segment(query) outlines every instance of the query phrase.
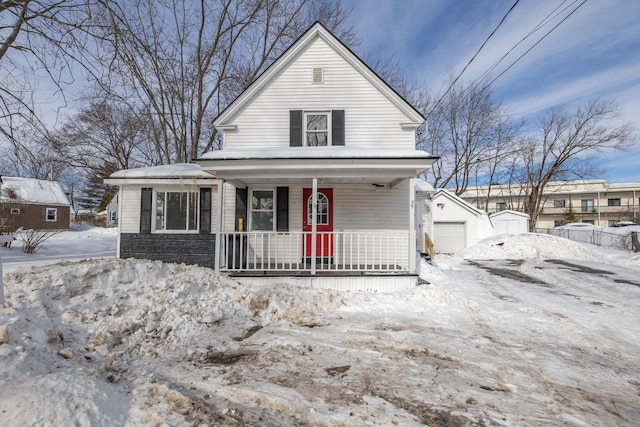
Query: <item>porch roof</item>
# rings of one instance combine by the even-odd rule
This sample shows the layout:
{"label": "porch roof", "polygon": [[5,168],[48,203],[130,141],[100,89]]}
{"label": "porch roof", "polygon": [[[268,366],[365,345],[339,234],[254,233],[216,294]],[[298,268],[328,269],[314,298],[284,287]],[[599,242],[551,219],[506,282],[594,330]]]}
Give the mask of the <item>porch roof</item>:
{"label": "porch roof", "polygon": [[344,147],[294,147],[277,150],[266,150],[259,152],[244,150],[224,150],[207,153],[195,161],[205,170],[220,179],[237,181],[249,184],[253,183],[306,182],[313,178],[321,179],[324,184],[339,183],[368,183],[386,185],[392,185],[396,182],[413,177],[428,169],[438,158],[423,151],[415,150],[374,150],[352,149]]}

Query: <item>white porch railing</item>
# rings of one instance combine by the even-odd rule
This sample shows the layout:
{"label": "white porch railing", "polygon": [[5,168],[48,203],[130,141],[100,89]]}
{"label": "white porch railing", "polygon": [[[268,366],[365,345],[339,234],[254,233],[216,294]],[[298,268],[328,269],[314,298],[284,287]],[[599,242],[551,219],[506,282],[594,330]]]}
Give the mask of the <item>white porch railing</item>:
{"label": "white porch railing", "polygon": [[268,271],[291,272],[310,271],[375,272],[392,273],[409,272],[410,266],[409,260],[410,252],[409,246],[410,232],[401,231],[358,232],[341,231],[337,232],[316,232],[316,253],[315,266],[311,257],[311,232],[244,232],[222,233],[221,250],[221,271]]}

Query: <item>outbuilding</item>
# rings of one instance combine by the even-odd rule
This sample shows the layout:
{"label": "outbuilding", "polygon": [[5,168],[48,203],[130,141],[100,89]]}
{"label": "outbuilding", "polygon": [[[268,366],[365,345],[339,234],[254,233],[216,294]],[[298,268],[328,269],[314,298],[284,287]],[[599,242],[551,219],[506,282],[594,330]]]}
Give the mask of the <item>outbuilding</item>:
{"label": "outbuilding", "polygon": [[436,253],[456,253],[476,244],[481,240],[493,234],[493,227],[489,218],[485,212],[474,207],[459,197],[444,189],[439,189],[434,195],[431,202],[433,226],[433,240]]}
{"label": "outbuilding", "polygon": [[528,214],[511,210],[504,210],[493,214],[489,217],[493,225],[494,230],[494,234],[514,234],[525,233],[529,231],[529,223],[530,217]]}

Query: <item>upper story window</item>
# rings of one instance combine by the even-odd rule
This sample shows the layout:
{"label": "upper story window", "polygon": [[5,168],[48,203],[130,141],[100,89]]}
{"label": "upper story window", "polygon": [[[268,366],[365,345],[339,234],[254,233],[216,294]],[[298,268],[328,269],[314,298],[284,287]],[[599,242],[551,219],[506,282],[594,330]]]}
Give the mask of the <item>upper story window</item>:
{"label": "upper story window", "polygon": [[198,230],[198,225],[197,216],[198,210],[196,193],[192,192],[156,192],[155,214],[155,230],[161,231],[184,230]]}
{"label": "upper story window", "polygon": [[57,208],[46,208],[46,221],[49,222],[56,222],[57,220]]}
{"label": "upper story window", "polygon": [[305,113],[305,140],[307,146],[327,146],[331,145],[329,128],[330,130],[330,114],[327,112],[314,112],[310,113]]}
{"label": "upper story window", "polygon": [[556,208],[565,208],[565,200],[554,200],[553,203],[553,207]]}
{"label": "upper story window", "polygon": [[592,199],[585,199],[581,200],[581,212],[586,212],[590,213],[595,210],[594,209],[594,200]]}
{"label": "upper story window", "polygon": [[272,231],[274,228],[274,190],[253,190],[251,197],[251,231]]}
{"label": "upper story window", "polygon": [[496,209],[498,212],[502,211],[507,210],[507,203],[505,202],[497,202],[496,205]]}
{"label": "upper story window", "polygon": [[334,146],[345,146],[345,110],[316,111],[290,110],[290,135],[289,146],[294,147],[308,146],[311,147]]}
{"label": "upper story window", "polygon": [[621,206],[621,199],[619,198],[612,198],[608,199],[608,206]]}

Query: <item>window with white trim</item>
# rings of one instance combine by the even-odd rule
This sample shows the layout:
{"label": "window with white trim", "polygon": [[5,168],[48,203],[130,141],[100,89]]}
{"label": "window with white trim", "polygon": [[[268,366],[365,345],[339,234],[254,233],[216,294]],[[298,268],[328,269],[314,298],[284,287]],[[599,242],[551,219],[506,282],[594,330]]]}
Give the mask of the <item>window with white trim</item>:
{"label": "window with white trim", "polygon": [[46,222],[56,222],[57,220],[57,208],[46,208],[46,211],[45,216]]}
{"label": "window with white trim", "polygon": [[250,206],[251,231],[272,231],[274,228],[274,190],[253,190],[251,193],[251,204]]}
{"label": "window with white trim", "polygon": [[155,230],[160,231],[172,231],[177,230],[198,231],[198,200],[196,192],[161,192],[159,191],[155,193]]}
{"label": "window with white trim", "polygon": [[10,213],[13,215],[17,215],[21,213],[21,212],[20,208],[11,208]]}
{"label": "window with white trim", "polygon": [[330,128],[330,120],[331,114],[328,112],[305,112],[304,128],[305,134],[304,141],[307,146],[327,146],[331,145]]}

